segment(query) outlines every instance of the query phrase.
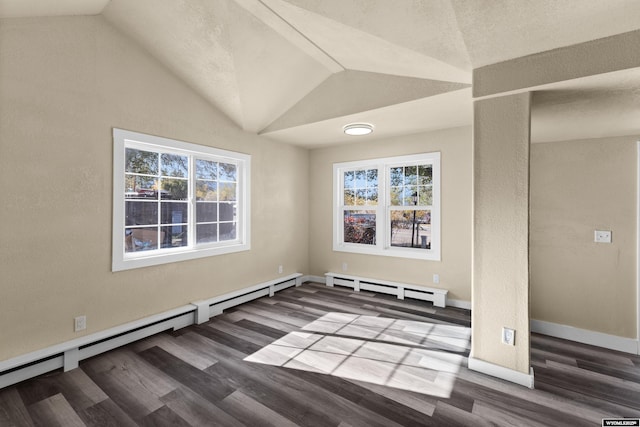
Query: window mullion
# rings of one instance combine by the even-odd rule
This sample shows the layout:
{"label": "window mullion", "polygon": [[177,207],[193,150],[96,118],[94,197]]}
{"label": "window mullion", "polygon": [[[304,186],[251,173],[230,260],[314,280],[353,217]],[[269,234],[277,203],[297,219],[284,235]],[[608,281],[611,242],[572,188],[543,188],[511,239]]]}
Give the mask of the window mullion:
{"label": "window mullion", "polygon": [[334,175],[338,178],[334,182],[334,209],[333,213],[334,217],[334,225],[333,236],[334,242],[339,242],[340,245],[344,246],[344,214],[345,210],[344,199],[344,181],[343,177],[344,173],[344,169],[340,168],[338,169],[334,169]]}
{"label": "window mullion", "polygon": [[187,226],[188,244],[188,248],[195,248],[196,244],[196,203],[197,203],[195,195],[196,187],[196,161],[194,155],[189,155],[189,161],[188,200],[188,222]]}
{"label": "window mullion", "polygon": [[377,234],[376,239],[376,247],[380,250],[384,250],[387,246],[387,239],[389,239],[387,227],[387,208],[389,197],[389,180],[387,176],[388,173],[386,165],[381,164],[377,165],[378,171],[378,204],[376,214],[376,218],[378,218],[376,225]]}
{"label": "window mullion", "polygon": [[162,227],[162,191],[162,153],[158,151],[158,169],[156,178],[157,182],[156,186],[157,200],[156,199],[157,207],[157,249],[162,249],[162,233],[161,235]]}
{"label": "window mullion", "polygon": [[216,199],[216,243],[220,243],[220,205],[221,199],[220,195],[221,191],[221,179],[220,181],[221,173],[220,167],[221,162],[217,162],[217,173],[216,180],[217,184]]}
{"label": "window mullion", "polygon": [[236,239],[239,239],[240,241],[244,241],[244,224],[239,222],[238,220],[242,210],[244,210],[245,196],[243,191],[244,177],[244,167],[241,163],[237,163],[236,190],[236,196],[235,215],[232,217],[236,224]]}

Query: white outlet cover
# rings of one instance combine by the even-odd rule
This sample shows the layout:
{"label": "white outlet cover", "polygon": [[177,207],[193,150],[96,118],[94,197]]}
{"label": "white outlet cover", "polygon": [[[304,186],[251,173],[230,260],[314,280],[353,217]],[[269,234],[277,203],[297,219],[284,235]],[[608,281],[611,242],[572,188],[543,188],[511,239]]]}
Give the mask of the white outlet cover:
{"label": "white outlet cover", "polygon": [[515,330],[509,328],[503,327],[502,330],[502,343],[507,345],[514,346],[515,344]]}
{"label": "white outlet cover", "polygon": [[612,232],[609,230],[595,230],[594,235],[594,241],[597,243],[611,243],[612,239]]}
{"label": "white outlet cover", "polygon": [[433,282],[434,284],[438,284],[440,283],[440,279],[439,274],[433,274]]}
{"label": "white outlet cover", "polygon": [[348,269],[348,264],[345,262],[343,262],[342,265],[342,269],[343,271],[347,271]]}
{"label": "white outlet cover", "polygon": [[74,318],[74,331],[80,331],[86,329],[86,316],[81,316]]}

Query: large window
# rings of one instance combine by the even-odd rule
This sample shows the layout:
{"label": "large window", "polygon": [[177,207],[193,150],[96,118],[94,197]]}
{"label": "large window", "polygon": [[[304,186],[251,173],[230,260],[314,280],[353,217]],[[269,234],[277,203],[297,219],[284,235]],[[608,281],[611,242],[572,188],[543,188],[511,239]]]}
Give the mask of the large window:
{"label": "large window", "polygon": [[334,219],[333,242],[334,250],[339,251],[434,260],[440,260],[440,153],[426,153],[416,155],[334,164]]}
{"label": "large window", "polygon": [[250,249],[249,228],[249,186],[250,156],[242,154],[118,129],[114,129],[114,197],[113,270],[115,271],[245,250]]}

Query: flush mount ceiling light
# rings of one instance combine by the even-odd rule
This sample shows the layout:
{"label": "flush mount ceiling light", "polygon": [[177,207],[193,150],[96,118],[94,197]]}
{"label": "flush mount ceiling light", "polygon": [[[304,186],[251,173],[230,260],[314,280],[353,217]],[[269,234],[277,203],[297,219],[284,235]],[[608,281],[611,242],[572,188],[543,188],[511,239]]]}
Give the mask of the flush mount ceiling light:
{"label": "flush mount ceiling light", "polygon": [[355,136],[367,135],[373,132],[373,126],[369,124],[363,123],[352,123],[354,124],[349,124],[343,127],[344,134]]}

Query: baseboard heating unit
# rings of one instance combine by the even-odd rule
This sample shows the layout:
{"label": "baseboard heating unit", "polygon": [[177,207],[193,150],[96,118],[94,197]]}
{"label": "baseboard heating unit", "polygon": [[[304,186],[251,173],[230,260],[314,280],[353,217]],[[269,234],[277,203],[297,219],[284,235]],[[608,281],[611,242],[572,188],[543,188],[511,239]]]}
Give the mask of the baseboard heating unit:
{"label": "baseboard heating unit", "polygon": [[275,292],[293,286],[302,285],[303,274],[298,273],[286,276],[203,301],[198,301],[155,315],[102,331],[0,362],[0,389],[39,375],[62,368],[65,372],[78,367],[80,361],[127,344],[170,329],[176,330],[196,323],[200,324],[208,321],[210,317],[220,314],[226,309],[267,295],[273,296]]}
{"label": "baseboard heating unit", "polygon": [[325,274],[326,285],[332,287],[335,285],[344,286],[352,288],[356,291],[365,290],[381,293],[396,295],[399,299],[410,298],[432,302],[434,306],[441,307],[446,307],[448,290],[401,283],[384,280],[366,278],[336,273],[329,272]]}

